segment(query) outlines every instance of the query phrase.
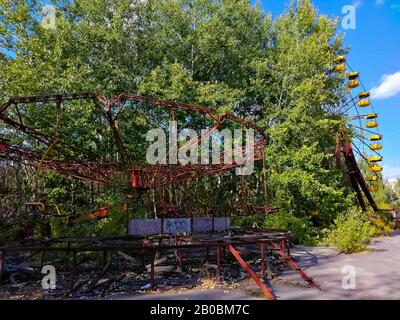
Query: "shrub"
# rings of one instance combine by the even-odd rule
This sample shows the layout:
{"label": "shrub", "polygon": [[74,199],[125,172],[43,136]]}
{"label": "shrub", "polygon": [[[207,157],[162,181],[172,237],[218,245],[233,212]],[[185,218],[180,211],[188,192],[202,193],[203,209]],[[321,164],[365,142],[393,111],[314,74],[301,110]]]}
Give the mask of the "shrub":
{"label": "shrub", "polygon": [[318,228],[314,227],[309,217],[304,216],[302,217],[297,217],[292,214],[285,211],[280,211],[280,212],[272,214],[265,218],[263,225],[263,227],[268,228],[284,230],[292,231],[293,235],[292,241],[297,244],[310,245],[315,245],[319,237],[319,233]]}
{"label": "shrub", "polygon": [[394,222],[389,217],[384,214],[380,213],[374,213],[370,215],[370,217],[371,223],[375,226],[376,231],[375,236],[385,235],[389,237],[392,233],[394,229]]}
{"label": "shrub", "polygon": [[313,225],[309,217],[297,217],[283,210],[276,213],[271,214],[267,216],[263,215],[254,215],[242,216],[233,218],[233,223],[234,225],[246,228],[250,228],[256,225],[263,228],[275,229],[279,230],[290,231],[293,233],[292,241],[297,244],[310,245],[315,245],[319,238],[319,232],[317,228],[313,226]]}
{"label": "shrub", "polygon": [[368,215],[357,208],[352,208],[342,214],[336,219],[334,228],[328,231],[324,240],[324,244],[336,246],[340,252],[349,253],[360,252],[364,250],[369,243],[371,238],[376,234],[376,230],[369,219]]}
{"label": "shrub", "polygon": [[254,214],[254,215],[236,216],[232,217],[232,224],[243,228],[251,228],[256,225],[257,226],[262,227],[266,218],[265,215],[261,214]]}

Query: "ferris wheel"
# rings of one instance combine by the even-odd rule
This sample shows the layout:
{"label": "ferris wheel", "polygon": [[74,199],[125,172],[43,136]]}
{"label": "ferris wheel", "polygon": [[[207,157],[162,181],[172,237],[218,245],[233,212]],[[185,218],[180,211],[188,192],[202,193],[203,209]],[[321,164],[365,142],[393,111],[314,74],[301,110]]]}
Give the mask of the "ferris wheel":
{"label": "ferris wheel", "polygon": [[[353,70],[346,61],[346,56],[338,56],[332,71],[341,76],[343,80],[343,84],[341,88],[341,97],[335,107],[329,111],[343,118],[347,123],[340,138],[350,145],[351,150],[356,156],[358,163],[364,163],[367,170],[367,172],[362,174],[361,180],[364,179],[368,189],[368,193],[374,193],[379,191],[379,185],[381,184],[383,167],[380,163],[383,159],[381,152],[383,147],[382,142],[383,137],[379,130],[379,115],[375,110],[371,98],[371,94],[363,84],[360,78],[360,73]],[[356,171],[359,170],[357,165]]]}

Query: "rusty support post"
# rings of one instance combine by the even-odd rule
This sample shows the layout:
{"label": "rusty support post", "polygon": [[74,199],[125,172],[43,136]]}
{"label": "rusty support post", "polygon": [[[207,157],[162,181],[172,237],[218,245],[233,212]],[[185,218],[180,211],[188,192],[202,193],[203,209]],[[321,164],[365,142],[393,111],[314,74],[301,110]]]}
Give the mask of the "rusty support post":
{"label": "rusty support post", "polygon": [[343,145],[343,148],[345,152],[345,156],[346,162],[350,175],[351,182],[356,192],[358,201],[360,202],[360,206],[362,207],[364,211],[366,210],[365,203],[362,197],[361,190],[362,190],[365,196],[369,202],[374,211],[377,212],[378,208],[376,203],[361,172],[360,168],[359,168],[350,143],[346,140]]}
{"label": "rusty support post", "polygon": [[0,285],[2,282],[3,274],[5,262],[5,253],[4,251],[0,251]]}
{"label": "rusty support post", "polygon": [[336,169],[340,169],[341,165],[341,154],[342,150],[340,140],[338,135],[336,138],[336,148],[335,152],[336,158]]}
{"label": "rusty support post", "polygon": [[260,242],[260,247],[261,263],[261,276],[264,277],[265,275],[265,244],[264,242]]}
{"label": "rusty support post", "polygon": [[221,253],[221,249],[219,245],[217,245],[216,250],[217,269],[217,282],[220,283],[221,281]]}
{"label": "rusty support post", "polygon": [[179,270],[181,273],[183,270],[183,254],[182,250],[178,250]]}
{"label": "rusty support post", "polygon": [[283,254],[285,254],[285,242],[286,241],[282,240],[280,242],[280,249]]}
{"label": "rusty support post", "polygon": [[273,275],[271,270],[271,266],[268,256],[266,258],[266,265],[267,273],[266,278],[268,279],[272,279],[272,275]]}
{"label": "rusty support post", "polygon": [[266,173],[265,156],[264,151],[263,149],[261,153],[262,157],[262,163],[263,171],[262,169],[263,177],[264,197],[264,203],[265,213],[267,213],[268,199],[268,194],[267,177]]}
{"label": "rusty support post", "polygon": [[[322,290],[321,289],[317,283],[310,277],[308,277],[306,273],[299,267],[295,261],[282,250],[282,245],[279,246],[281,247],[277,248],[276,248],[279,255],[282,261],[285,262],[295,271],[302,277],[304,281],[309,283],[312,286],[320,290]],[[271,242],[272,247],[275,248],[275,246],[273,242]]]}
{"label": "rusty support post", "polygon": [[107,263],[108,257],[108,253],[105,249],[103,252],[103,267],[105,267]]}
{"label": "rusty support post", "polygon": [[73,250],[72,266],[71,270],[70,285],[70,295],[73,295],[74,289],[74,281],[76,269],[76,252],[77,251]]}
{"label": "rusty support post", "polygon": [[233,247],[232,245],[229,245],[229,249],[230,251],[240,264],[246,271],[249,275],[256,283],[260,288],[265,296],[270,300],[275,300],[277,299],[275,295],[272,290],[269,289],[261,280],[251,268],[243,259],[239,254]]}
{"label": "rusty support post", "polygon": [[152,288],[155,286],[155,262],[156,252],[153,251],[151,254],[151,265],[150,276],[150,280]]}
{"label": "rusty support post", "polygon": [[120,153],[121,159],[122,161],[125,165],[129,163],[129,158],[125,147],[123,143],[119,132],[114,119],[110,108],[109,110],[106,110],[106,119],[108,120],[114,141],[116,144],[119,155]]}
{"label": "rusty support post", "polygon": [[68,272],[69,270],[69,263],[70,253],[71,243],[72,242],[68,241],[67,246],[67,250],[65,262],[65,271]]}
{"label": "rusty support post", "polygon": [[45,257],[45,250],[42,250],[41,261],[41,268],[43,268]]}

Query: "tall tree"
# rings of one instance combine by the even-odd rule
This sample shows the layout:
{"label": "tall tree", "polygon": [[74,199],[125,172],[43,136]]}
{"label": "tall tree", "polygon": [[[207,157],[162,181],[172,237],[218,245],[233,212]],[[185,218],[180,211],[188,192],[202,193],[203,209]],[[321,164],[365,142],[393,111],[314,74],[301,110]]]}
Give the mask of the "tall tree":
{"label": "tall tree", "polygon": [[[329,223],[339,211],[348,205],[349,190],[345,185],[342,173],[333,168],[332,159],[336,133],[344,123],[342,119],[330,116],[325,109],[339,100],[341,79],[331,74],[330,70],[337,54],[343,53],[342,38],[336,31],[337,21],[318,13],[309,0],[291,1],[286,12],[274,20],[263,12],[258,4],[253,5],[247,0],[155,0],[89,1],[79,0],[54,2],[57,7],[56,28],[44,28],[40,23],[41,8],[35,1],[21,0],[2,0],[0,6],[5,15],[0,20],[0,44],[8,58],[0,60],[0,84],[1,100],[8,96],[77,91],[96,91],[109,96],[124,92],[137,92],[167,99],[195,102],[208,105],[220,113],[231,111],[264,127],[269,138],[269,145],[266,149],[270,200],[273,205],[281,207],[286,214],[311,218],[317,225]],[[69,113],[63,116],[63,137],[84,150],[105,154],[116,152],[102,139],[92,138],[107,135],[101,124],[93,121],[94,107],[82,104],[71,104]],[[119,128],[130,157],[141,160],[146,146],[143,142],[147,121],[128,110],[119,120]],[[224,185],[218,184],[212,178],[204,180],[198,190],[212,190],[217,185],[227,198],[239,189],[239,179],[231,176]],[[37,110],[30,112],[31,123],[38,127],[47,128],[49,134],[54,130],[55,111],[48,110],[44,113]],[[193,119],[186,126],[200,124]],[[254,187],[261,191],[261,184],[255,182]]]}

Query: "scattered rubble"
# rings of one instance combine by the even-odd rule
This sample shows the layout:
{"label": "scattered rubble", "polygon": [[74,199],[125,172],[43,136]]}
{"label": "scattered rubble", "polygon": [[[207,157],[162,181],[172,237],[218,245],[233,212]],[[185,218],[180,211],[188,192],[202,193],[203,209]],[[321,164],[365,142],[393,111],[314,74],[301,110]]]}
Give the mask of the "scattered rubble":
{"label": "scattered rubble", "polygon": [[[2,277],[2,283],[0,287],[0,298],[11,299],[22,296],[26,299],[92,299],[109,296],[142,293],[150,294],[170,290],[188,290],[195,287],[208,288],[218,286],[228,290],[235,287],[250,276],[265,293],[268,289],[255,273],[258,273],[267,282],[289,266],[314,287],[318,287],[289,256],[289,245],[288,234],[275,230],[242,230],[236,229],[225,233],[172,236],[162,236],[145,238],[133,236],[114,238],[79,237],[31,239],[6,246],[0,247],[0,256],[3,260]],[[42,289],[42,280],[47,276],[46,272],[42,273],[42,266],[53,265],[55,272],[55,288],[47,290]]]}
{"label": "scattered rubble", "polygon": [[[73,286],[73,294],[71,294],[71,270],[62,259],[56,259],[56,290],[46,290],[42,288],[41,258],[37,256],[15,255],[5,259],[2,283],[0,287],[0,299],[93,299],[107,296],[144,293],[151,294],[174,290],[189,290],[193,288],[208,289],[219,287],[229,290],[237,287],[239,282],[248,278],[247,273],[232,259],[225,258],[223,265],[222,279],[219,283],[216,279],[217,264],[210,262],[205,262],[195,259],[199,252],[186,253],[185,265],[181,271],[175,253],[169,253],[164,255],[158,254],[154,262],[154,270],[156,275],[154,288],[151,284],[149,273],[151,265],[139,258],[133,257],[126,253],[119,251],[109,256],[105,264],[94,256],[92,261],[83,261],[77,264]],[[274,274],[279,272],[276,262],[278,258],[272,255],[269,260]],[[260,259],[250,259],[249,262],[255,271],[260,271]],[[242,255],[249,256],[256,252],[242,250]]]}

